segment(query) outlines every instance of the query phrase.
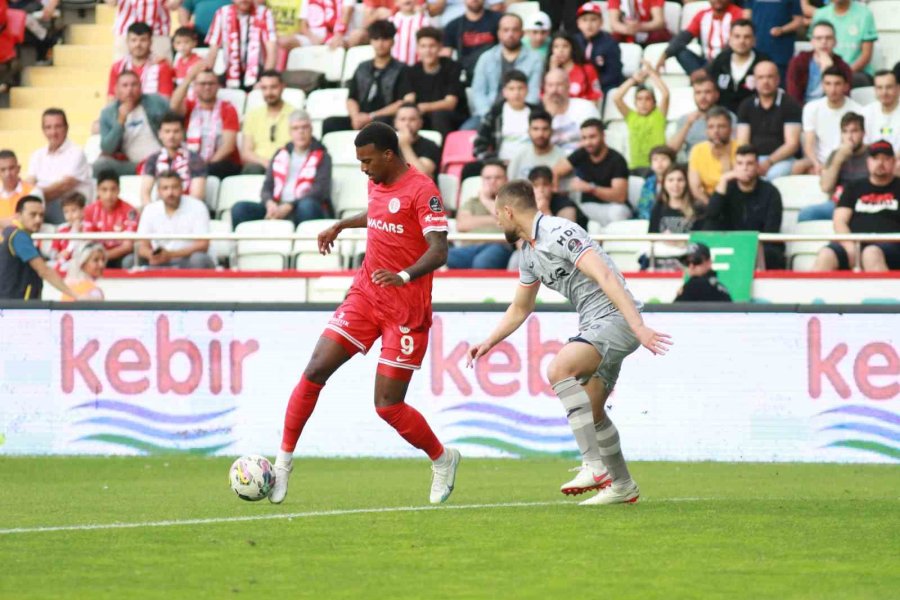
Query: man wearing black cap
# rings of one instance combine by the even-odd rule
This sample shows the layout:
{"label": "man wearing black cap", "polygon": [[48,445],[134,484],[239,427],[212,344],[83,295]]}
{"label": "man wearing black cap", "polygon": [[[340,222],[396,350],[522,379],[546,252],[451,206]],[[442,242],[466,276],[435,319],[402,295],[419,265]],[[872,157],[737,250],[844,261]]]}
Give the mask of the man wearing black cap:
{"label": "man wearing black cap", "polygon": [[681,289],[676,297],[674,302],[731,302],[732,299],[727,289],[718,279],[716,271],[712,267],[710,249],[704,243],[693,243],[688,246],[686,255],[681,259],[685,264],[690,277]]}
{"label": "man wearing black cap", "polygon": [[[834,211],[833,220],[834,231],[839,234],[856,233],[900,233],[900,181],[894,175],[896,160],[893,146],[885,140],[879,140],[869,146],[867,164],[869,174],[867,178],[847,184]],[[878,242],[861,244],[861,256],[857,258],[855,242],[832,242],[820,250],[814,268],[817,272],[852,269],[858,262],[864,271],[883,271],[900,269],[900,243]]]}

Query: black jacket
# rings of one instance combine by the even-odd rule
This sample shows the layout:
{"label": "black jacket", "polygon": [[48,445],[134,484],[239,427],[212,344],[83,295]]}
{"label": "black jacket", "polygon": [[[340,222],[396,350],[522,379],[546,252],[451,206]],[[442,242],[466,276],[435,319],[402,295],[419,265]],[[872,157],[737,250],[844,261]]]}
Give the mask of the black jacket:
{"label": "black jacket", "polygon": [[732,299],[727,289],[717,278],[717,273],[713,270],[711,270],[704,275],[690,277],[674,300],[677,302],[731,302]]}
{"label": "black jacket", "polygon": [[723,231],[755,231],[763,233],[780,233],[783,209],[780,193],[772,183],[759,178],[753,191],[747,192],[741,191],[736,180],[728,182],[725,195],[714,192],[710,199],[704,229]]}
{"label": "black jacket", "polygon": [[753,85],[753,69],[757,63],[768,59],[767,55],[757,50],[745,77],[738,81],[734,81],[731,74],[731,61],[733,54],[732,48],[725,48],[706,68],[707,72],[719,90],[720,94],[719,105],[723,106],[736,114],[739,105],[746,98],[755,93],[755,85]]}
{"label": "black jacket", "polygon": [[[503,107],[505,103],[501,97],[499,102],[495,103],[489,112],[482,120],[473,143],[473,148],[475,156],[478,160],[483,160],[494,158],[498,155],[502,141],[503,121]],[[539,110],[540,106],[529,104],[525,105],[532,111]]]}

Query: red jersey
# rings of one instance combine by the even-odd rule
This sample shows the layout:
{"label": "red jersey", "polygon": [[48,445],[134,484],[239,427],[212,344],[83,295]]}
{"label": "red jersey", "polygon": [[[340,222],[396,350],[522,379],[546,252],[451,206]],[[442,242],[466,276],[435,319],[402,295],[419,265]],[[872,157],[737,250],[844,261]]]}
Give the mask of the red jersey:
{"label": "red jersey", "polygon": [[594,66],[590,63],[586,63],[582,65],[574,64],[568,73],[570,84],[569,96],[573,98],[580,98],[592,101],[596,101],[602,98],[603,96],[598,75]]}
{"label": "red jersey", "polygon": [[[665,0],[609,0],[608,6],[609,10],[620,10],[622,19],[635,20],[641,22],[648,22],[652,21],[651,9],[658,7],[665,12]],[[647,32],[639,32],[634,36],[624,36],[620,34],[614,34],[614,38],[620,42],[627,42],[643,44],[658,43],[669,40],[671,36],[671,32],[664,28],[662,30]]]}
{"label": "red jersey", "polygon": [[365,259],[354,279],[352,287],[361,291],[388,320],[410,328],[428,327],[431,323],[431,307],[432,273],[426,274],[401,287],[380,287],[371,282],[372,274],[381,268],[395,273],[406,269],[418,261],[429,247],[424,235],[431,232],[448,232],[448,221],[439,192],[432,179],[410,166],[406,173],[391,185],[368,183],[367,239]]}
{"label": "red jersey", "polygon": [[165,59],[157,61],[152,55],[146,64],[139,66],[133,64],[130,57],[126,57],[114,62],[110,70],[108,81],[108,96],[115,96],[115,86],[120,73],[126,70],[133,71],[139,78],[141,82],[141,91],[145,94],[159,94],[167,98],[172,96],[174,88],[174,72],[169,62]]}
{"label": "red jersey", "polygon": [[702,10],[696,14],[685,30],[690,32],[694,37],[698,38],[702,48],[704,58],[710,61],[728,46],[731,24],[735,21],[743,18],[742,9],[732,4],[728,6],[721,16],[717,16],[711,8]]}
{"label": "red jersey", "polygon": [[191,67],[203,59],[193,52],[186,56],[177,53],[172,67],[174,75],[174,84],[179,85],[186,78]]}
{"label": "red jersey", "polygon": [[[84,209],[83,222],[83,229],[88,232],[136,232],[138,225],[138,214],[135,208],[119,198],[112,211],[107,211],[99,200],[92,203]],[[108,250],[123,243],[122,241],[112,240],[107,240],[102,243]]]}

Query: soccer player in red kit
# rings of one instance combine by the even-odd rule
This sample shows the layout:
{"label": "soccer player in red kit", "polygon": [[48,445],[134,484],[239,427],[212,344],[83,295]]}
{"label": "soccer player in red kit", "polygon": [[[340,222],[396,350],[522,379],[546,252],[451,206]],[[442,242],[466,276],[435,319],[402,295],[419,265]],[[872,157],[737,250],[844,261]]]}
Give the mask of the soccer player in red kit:
{"label": "soccer player in red kit", "polygon": [[426,351],[432,318],[431,297],[432,273],[446,263],[448,222],[438,191],[431,179],[406,163],[401,154],[396,131],[384,123],[374,122],[364,127],[354,140],[362,171],[370,178],[367,212],[340,221],[318,235],[319,251],[328,254],[340,232],[345,229],[367,227],[367,252],[344,302],[335,312],[322,334],[300,381],[291,395],[286,412],[282,443],[275,462],[276,482],[268,499],[274,503],[281,503],[286,495],[294,451],[302,429],[314,410],[319,395],[329,377],[356,353],[366,353],[380,336],[382,346],[375,379],[375,407],[377,414],[396,430],[410,444],[424,451],[433,462],[430,501],[435,504],[445,502],[452,492],[460,454],[458,450],[444,447],[421,414],[404,401],[413,371],[419,369]]}

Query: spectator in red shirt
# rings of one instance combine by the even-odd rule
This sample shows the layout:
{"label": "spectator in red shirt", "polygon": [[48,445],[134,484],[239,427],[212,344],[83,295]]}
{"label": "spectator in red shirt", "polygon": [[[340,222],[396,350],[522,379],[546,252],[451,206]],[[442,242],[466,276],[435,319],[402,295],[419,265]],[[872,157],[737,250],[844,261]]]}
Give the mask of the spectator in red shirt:
{"label": "spectator in red shirt", "polygon": [[[183,115],[186,129],[186,143],[188,150],[198,153],[208,167],[208,175],[223,178],[241,173],[240,155],[237,147],[237,135],[240,128],[239,116],[234,106],[228,102],[217,98],[219,87],[218,77],[202,63],[193,67],[175,91],[171,101],[171,109],[179,115]],[[196,98],[188,98],[192,83]]]}
{"label": "spectator in red shirt", "polygon": [[174,83],[176,87],[186,78],[191,67],[203,60],[199,55],[194,53],[194,49],[198,46],[199,40],[197,32],[193,27],[181,27],[175,31],[173,38],[173,47],[175,51],[175,57],[173,63],[174,79]]}
{"label": "spectator in red shirt", "polygon": [[114,100],[116,83],[120,74],[125,71],[131,71],[137,74],[141,82],[141,89],[144,94],[158,94],[168,98],[172,95],[174,84],[174,72],[171,65],[165,58],[155,56],[151,54],[152,30],[146,23],[136,22],[129,26],[127,36],[128,56],[114,62],[110,70],[108,82],[108,97],[110,101]]}
{"label": "spectator in red shirt", "polygon": [[[731,23],[743,18],[743,11],[729,0],[711,0],[710,8],[699,11],[685,29],[675,36],[661,55],[656,69],[661,70],[667,57],[675,57],[686,73],[691,74],[702,68],[716,57],[723,50],[728,47]],[[694,38],[698,38],[702,51],[701,57],[686,48]]]}
{"label": "spectator in red shirt", "polygon": [[[119,198],[120,188],[118,175],[115,171],[106,170],[98,174],[97,183],[97,200],[84,208],[83,223],[84,230],[90,232],[136,232],[138,224],[138,214],[135,208]],[[107,266],[119,269],[122,265],[122,259],[133,252],[134,246],[133,241],[119,240],[104,240],[103,244],[107,252]]]}
{"label": "spectator in red shirt", "polygon": [[[86,199],[81,193],[75,192],[62,199],[61,206],[66,223],[57,228],[57,233],[78,233],[84,231],[83,217]],[[78,240],[58,239],[52,241],[51,247],[52,265],[63,279],[70,268],[72,259],[81,244]]]}
{"label": "spectator in red shirt", "polygon": [[672,35],[666,26],[664,15],[665,0],[609,0],[608,9],[610,25],[614,38],[619,42],[626,42],[637,43],[645,46],[649,44],[669,41]]}
{"label": "spectator in red shirt", "polygon": [[582,98],[592,101],[596,101],[603,97],[599,77],[596,70],[592,64],[586,62],[583,54],[574,37],[565,33],[557,33],[552,37],[547,63],[547,70],[559,68],[567,72],[569,79],[569,96],[573,98]]}
{"label": "spectator in red shirt", "polygon": [[16,54],[16,42],[13,37],[13,33],[8,29],[8,5],[7,0],[0,0],[0,93],[7,93],[14,82],[14,69]]}

